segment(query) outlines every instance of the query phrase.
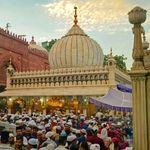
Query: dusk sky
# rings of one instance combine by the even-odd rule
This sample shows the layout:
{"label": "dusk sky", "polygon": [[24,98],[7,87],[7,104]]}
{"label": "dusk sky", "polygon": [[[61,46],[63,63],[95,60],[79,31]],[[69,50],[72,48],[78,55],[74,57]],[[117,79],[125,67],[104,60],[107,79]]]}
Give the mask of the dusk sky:
{"label": "dusk sky", "polygon": [[43,41],[60,38],[70,29],[73,24],[73,19],[74,11],[73,7],[76,5],[78,8],[78,23],[85,32],[92,38],[98,42],[103,50],[104,54],[108,54],[110,50],[110,47],[112,47],[114,55],[120,55],[124,54],[127,58],[127,65],[129,70],[132,64],[132,56],[133,41],[132,26],[128,20],[128,12],[137,5],[147,10],[147,20],[143,25],[145,29],[146,33],[147,41],[150,42],[150,4],[149,0],[0,0],[0,27],[5,28],[6,23],[10,23],[11,26],[9,30],[20,35],[26,35],[27,40],[30,41],[32,36],[35,36],[35,40],[39,43]]}

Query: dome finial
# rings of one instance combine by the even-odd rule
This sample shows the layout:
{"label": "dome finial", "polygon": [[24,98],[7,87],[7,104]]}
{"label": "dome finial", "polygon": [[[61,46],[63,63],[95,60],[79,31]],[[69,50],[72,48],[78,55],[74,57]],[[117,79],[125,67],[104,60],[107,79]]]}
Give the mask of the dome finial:
{"label": "dome finial", "polygon": [[31,39],[30,44],[36,44],[35,39],[34,41],[34,36],[32,36],[32,41]]}
{"label": "dome finial", "polygon": [[74,10],[75,10],[74,19],[74,23],[76,26],[78,22],[77,17],[77,7],[75,5]]}

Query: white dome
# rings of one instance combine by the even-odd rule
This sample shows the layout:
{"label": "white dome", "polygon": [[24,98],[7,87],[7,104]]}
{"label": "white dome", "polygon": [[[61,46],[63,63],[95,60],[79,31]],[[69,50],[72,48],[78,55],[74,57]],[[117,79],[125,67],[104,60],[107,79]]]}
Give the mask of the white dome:
{"label": "white dome", "polygon": [[34,40],[34,36],[32,36],[32,39],[29,44],[28,48],[31,49],[36,49],[47,53],[48,51],[46,49],[39,45],[38,46]]}
{"label": "white dome", "polygon": [[48,52],[47,50],[39,45],[35,44],[29,44],[29,48],[34,49],[36,49],[41,51]]}
{"label": "white dome", "polygon": [[52,47],[49,53],[49,61],[50,67],[51,69],[64,68],[86,67],[91,66],[97,66],[101,67],[103,65],[103,61],[104,57],[103,52],[101,48],[97,42],[96,42],[84,33],[84,31],[77,25],[73,25],[73,26],[66,35],[56,42]]}

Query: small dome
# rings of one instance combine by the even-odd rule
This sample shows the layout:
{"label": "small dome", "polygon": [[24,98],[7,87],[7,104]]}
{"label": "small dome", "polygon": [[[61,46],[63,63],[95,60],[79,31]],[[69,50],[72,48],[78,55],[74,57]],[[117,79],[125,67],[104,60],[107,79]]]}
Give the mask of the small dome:
{"label": "small dome", "polygon": [[99,67],[103,66],[103,61],[104,57],[103,52],[101,48],[98,43],[85,34],[83,30],[76,24],[72,26],[72,27],[65,36],[64,36],[53,45],[49,53],[49,61],[50,67],[51,69],[66,68],[85,67],[95,66],[99,66]]}
{"label": "small dome", "polygon": [[36,49],[42,51],[47,52],[47,50],[41,46],[36,44],[35,40],[34,42],[34,37],[32,35],[32,39],[29,45],[29,48],[32,49]]}

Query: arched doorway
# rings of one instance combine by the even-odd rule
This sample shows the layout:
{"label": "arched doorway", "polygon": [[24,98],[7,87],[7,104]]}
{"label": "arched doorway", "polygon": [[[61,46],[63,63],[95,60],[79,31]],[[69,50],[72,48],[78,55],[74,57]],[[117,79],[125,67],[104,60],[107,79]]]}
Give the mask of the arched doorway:
{"label": "arched doorway", "polygon": [[19,97],[17,98],[14,100],[13,99],[12,109],[12,113],[15,113],[13,114],[18,113],[18,114],[22,113],[23,108],[26,108],[26,105],[25,100]]}
{"label": "arched doorway", "polygon": [[32,101],[32,111],[37,113],[38,112],[42,112],[42,104],[40,98],[34,98]]}
{"label": "arched doorway", "polygon": [[56,111],[63,111],[64,105],[65,105],[65,101],[64,97],[52,97],[48,99],[46,105],[46,112],[47,114],[52,113]]}

